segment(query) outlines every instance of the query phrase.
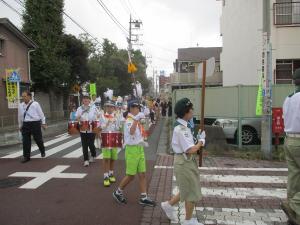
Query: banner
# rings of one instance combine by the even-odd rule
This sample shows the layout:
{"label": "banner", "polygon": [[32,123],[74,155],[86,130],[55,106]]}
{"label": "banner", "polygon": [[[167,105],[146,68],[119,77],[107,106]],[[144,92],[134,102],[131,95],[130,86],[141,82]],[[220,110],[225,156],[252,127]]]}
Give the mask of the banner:
{"label": "banner", "polygon": [[261,116],[263,112],[263,95],[262,91],[263,93],[262,84],[262,77],[261,77],[258,89],[256,104],[256,116]]}
{"label": "banner", "polygon": [[14,82],[18,80],[16,77],[18,75],[15,69],[6,69],[6,92],[8,104],[8,108],[10,109],[14,109],[18,108],[18,102],[19,104],[18,97],[18,82]]}
{"label": "banner", "polygon": [[89,89],[90,87],[90,96],[95,95],[96,95],[96,84],[95,83],[91,83]]}

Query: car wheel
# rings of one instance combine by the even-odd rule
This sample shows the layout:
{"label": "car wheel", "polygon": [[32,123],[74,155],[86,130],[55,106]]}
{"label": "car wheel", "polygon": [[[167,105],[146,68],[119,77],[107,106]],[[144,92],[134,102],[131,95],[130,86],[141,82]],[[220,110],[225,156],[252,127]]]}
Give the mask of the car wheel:
{"label": "car wheel", "polygon": [[[242,144],[245,145],[249,145],[258,144],[258,139],[256,130],[252,127],[248,126],[243,126],[242,129]],[[235,134],[235,138],[237,144],[238,142],[237,135],[237,131]]]}

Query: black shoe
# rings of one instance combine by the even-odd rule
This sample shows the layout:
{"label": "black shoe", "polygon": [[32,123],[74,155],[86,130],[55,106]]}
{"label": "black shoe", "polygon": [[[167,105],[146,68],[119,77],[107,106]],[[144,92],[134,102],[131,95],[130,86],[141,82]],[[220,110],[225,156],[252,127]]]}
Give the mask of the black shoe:
{"label": "black shoe", "polygon": [[41,155],[42,159],[43,158],[46,156],[45,152],[42,152]]}
{"label": "black shoe", "polygon": [[292,210],[287,202],[281,202],[280,205],[283,211],[284,211],[288,218],[288,223],[291,225],[300,225],[297,221],[296,218],[296,213]]}
{"label": "black shoe", "polygon": [[21,163],[25,163],[31,160],[29,159],[31,158],[24,157],[21,161]]}
{"label": "black shoe", "polygon": [[150,198],[146,198],[144,199],[140,198],[139,203],[140,204],[146,206],[148,206],[155,207],[156,205],[155,201],[151,200]]}
{"label": "black shoe", "polygon": [[123,204],[127,204],[127,200],[123,195],[122,193],[117,193],[117,191],[114,191],[113,193],[113,197],[118,203]]}

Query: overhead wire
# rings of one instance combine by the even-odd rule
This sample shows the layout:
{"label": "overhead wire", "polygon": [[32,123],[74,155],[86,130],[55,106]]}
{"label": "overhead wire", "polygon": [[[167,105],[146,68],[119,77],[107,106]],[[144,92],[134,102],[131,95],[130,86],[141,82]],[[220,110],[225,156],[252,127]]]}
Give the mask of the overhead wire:
{"label": "overhead wire", "polygon": [[1,2],[16,13],[21,17],[22,17],[22,14],[16,9],[4,0],[0,0]]}

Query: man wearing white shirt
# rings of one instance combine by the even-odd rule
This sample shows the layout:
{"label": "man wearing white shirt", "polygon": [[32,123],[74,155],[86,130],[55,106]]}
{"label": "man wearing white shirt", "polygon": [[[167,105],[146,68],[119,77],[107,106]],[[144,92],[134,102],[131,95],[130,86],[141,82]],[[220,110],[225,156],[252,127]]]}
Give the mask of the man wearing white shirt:
{"label": "man wearing white shirt", "polygon": [[42,136],[41,127],[45,129],[47,127],[44,114],[38,102],[32,100],[32,94],[28,91],[23,91],[22,96],[23,102],[19,106],[18,114],[19,128],[22,134],[23,149],[23,153],[24,159],[20,162],[25,163],[30,160],[31,146],[31,134],[39,148],[42,157],[45,157],[45,149]]}

